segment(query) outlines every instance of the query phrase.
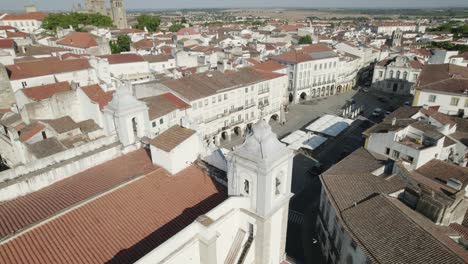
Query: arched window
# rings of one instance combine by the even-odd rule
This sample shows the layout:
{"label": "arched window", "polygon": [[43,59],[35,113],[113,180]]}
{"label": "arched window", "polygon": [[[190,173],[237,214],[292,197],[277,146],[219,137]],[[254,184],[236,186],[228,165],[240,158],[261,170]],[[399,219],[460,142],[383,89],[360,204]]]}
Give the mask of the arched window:
{"label": "arched window", "polygon": [[408,74],[409,73],[405,72],[403,74],[403,80],[407,80],[407,76]]}
{"label": "arched window", "polygon": [[246,194],[249,194],[249,189],[250,185],[249,187],[249,181],[248,180],[244,180],[244,190]]}
{"label": "arched window", "polygon": [[400,77],[400,71],[397,71],[396,75],[396,79],[399,79]]}
{"label": "arched window", "polygon": [[275,194],[278,195],[281,193],[281,182],[279,178],[276,178],[275,183],[276,191],[275,189]]}
{"label": "arched window", "polygon": [[393,78],[393,73],[394,73],[392,69],[390,72],[390,78]]}

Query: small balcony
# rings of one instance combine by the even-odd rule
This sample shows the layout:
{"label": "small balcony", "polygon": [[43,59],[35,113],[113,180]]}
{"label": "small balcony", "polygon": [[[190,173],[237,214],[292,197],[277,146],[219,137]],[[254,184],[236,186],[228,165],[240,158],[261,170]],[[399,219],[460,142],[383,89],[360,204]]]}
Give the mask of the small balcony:
{"label": "small balcony", "polygon": [[231,108],[229,111],[230,115],[232,113],[238,112],[244,109],[244,106],[240,106],[242,107]]}
{"label": "small balcony", "polygon": [[255,107],[256,105],[254,102],[253,104],[249,104],[244,106],[244,109],[249,109]]}

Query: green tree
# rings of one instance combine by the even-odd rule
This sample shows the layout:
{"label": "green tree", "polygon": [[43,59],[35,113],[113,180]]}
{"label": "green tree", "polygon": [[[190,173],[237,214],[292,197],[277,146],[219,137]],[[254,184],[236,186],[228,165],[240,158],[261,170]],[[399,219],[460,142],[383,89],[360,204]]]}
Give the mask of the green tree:
{"label": "green tree", "polygon": [[180,23],[182,24],[186,24],[187,22],[186,18],[184,17],[183,16]]}
{"label": "green tree", "polygon": [[138,29],[142,29],[142,30],[146,27],[149,32],[155,32],[159,26],[161,21],[160,22],[160,18],[156,16],[144,15],[142,15],[136,18],[138,23],[135,27]]}
{"label": "green tree", "polygon": [[130,51],[130,47],[131,41],[130,37],[128,35],[122,34],[124,35],[119,35],[116,41],[112,41],[110,44],[111,50],[113,54],[118,54],[122,52]]}
{"label": "green tree", "polygon": [[44,29],[55,30],[59,27],[66,28],[72,25],[75,29],[79,29],[83,26],[113,27],[112,19],[110,17],[99,14],[88,14],[76,13],[64,14],[60,13],[58,14],[49,14],[47,18],[43,22],[42,26]]}
{"label": "green tree", "polygon": [[312,44],[312,39],[310,35],[308,35],[301,37],[299,40],[299,44]]}
{"label": "green tree", "polygon": [[181,24],[173,24],[169,27],[169,31],[174,32],[176,32],[185,27]]}

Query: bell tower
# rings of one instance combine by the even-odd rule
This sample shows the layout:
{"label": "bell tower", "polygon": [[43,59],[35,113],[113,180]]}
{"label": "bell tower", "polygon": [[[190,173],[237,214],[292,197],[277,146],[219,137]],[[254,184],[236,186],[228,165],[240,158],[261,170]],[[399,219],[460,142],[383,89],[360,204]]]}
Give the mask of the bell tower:
{"label": "bell tower", "polygon": [[125,147],[135,144],[141,138],[149,135],[149,114],[147,105],[143,102],[136,99],[132,93],[132,88],[130,83],[125,83],[117,88],[116,92],[115,92],[111,101],[103,110],[104,116],[104,125],[107,135],[117,134],[121,143]]}
{"label": "bell tower", "polygon": [[243,196],[249,198],[250,210],[255,216],[256,220],[255,225],[254,239],[256,256],[255,257],[257,263],[279,263],[285,259],[285,246],[288,217],[289,201],[292,196],[291,188],[293,152],[278,140],[268,123],[262,119],[252,127],[252,131],[246,138],[244,144],[229,154],[228,159],[228,192],[230,196]]}
{"label": "bell tower", "polygon": [[111,6],[112,18],[115,26],[119,29],[123,29],[128,28],[126,10],[124,5],[123,0],[111,0]]}

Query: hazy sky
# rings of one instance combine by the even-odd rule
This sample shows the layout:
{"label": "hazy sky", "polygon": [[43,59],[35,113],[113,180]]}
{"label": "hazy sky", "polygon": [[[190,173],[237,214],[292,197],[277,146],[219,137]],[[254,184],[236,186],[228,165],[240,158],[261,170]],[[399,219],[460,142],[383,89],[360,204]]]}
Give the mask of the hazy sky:
{"label": "hazy sky", "polygon": [[[159,9],[174,8],[204,8],[211,7],[215,8],[224,7],[279,7],[283,6],[292,7],[359,7],[378,8],[383,7],[387,8],[414,7],[430,8],[431,7],[468,7],[468,0],[237,0],[233,1],[219,0],[125,0],[126,5],[128,9],[143,8]],[[41,10],[70,10],[74,3],[84,2],[84,0],[0,0],[0,10],[22,10],[24,5],[32,2]]]}

